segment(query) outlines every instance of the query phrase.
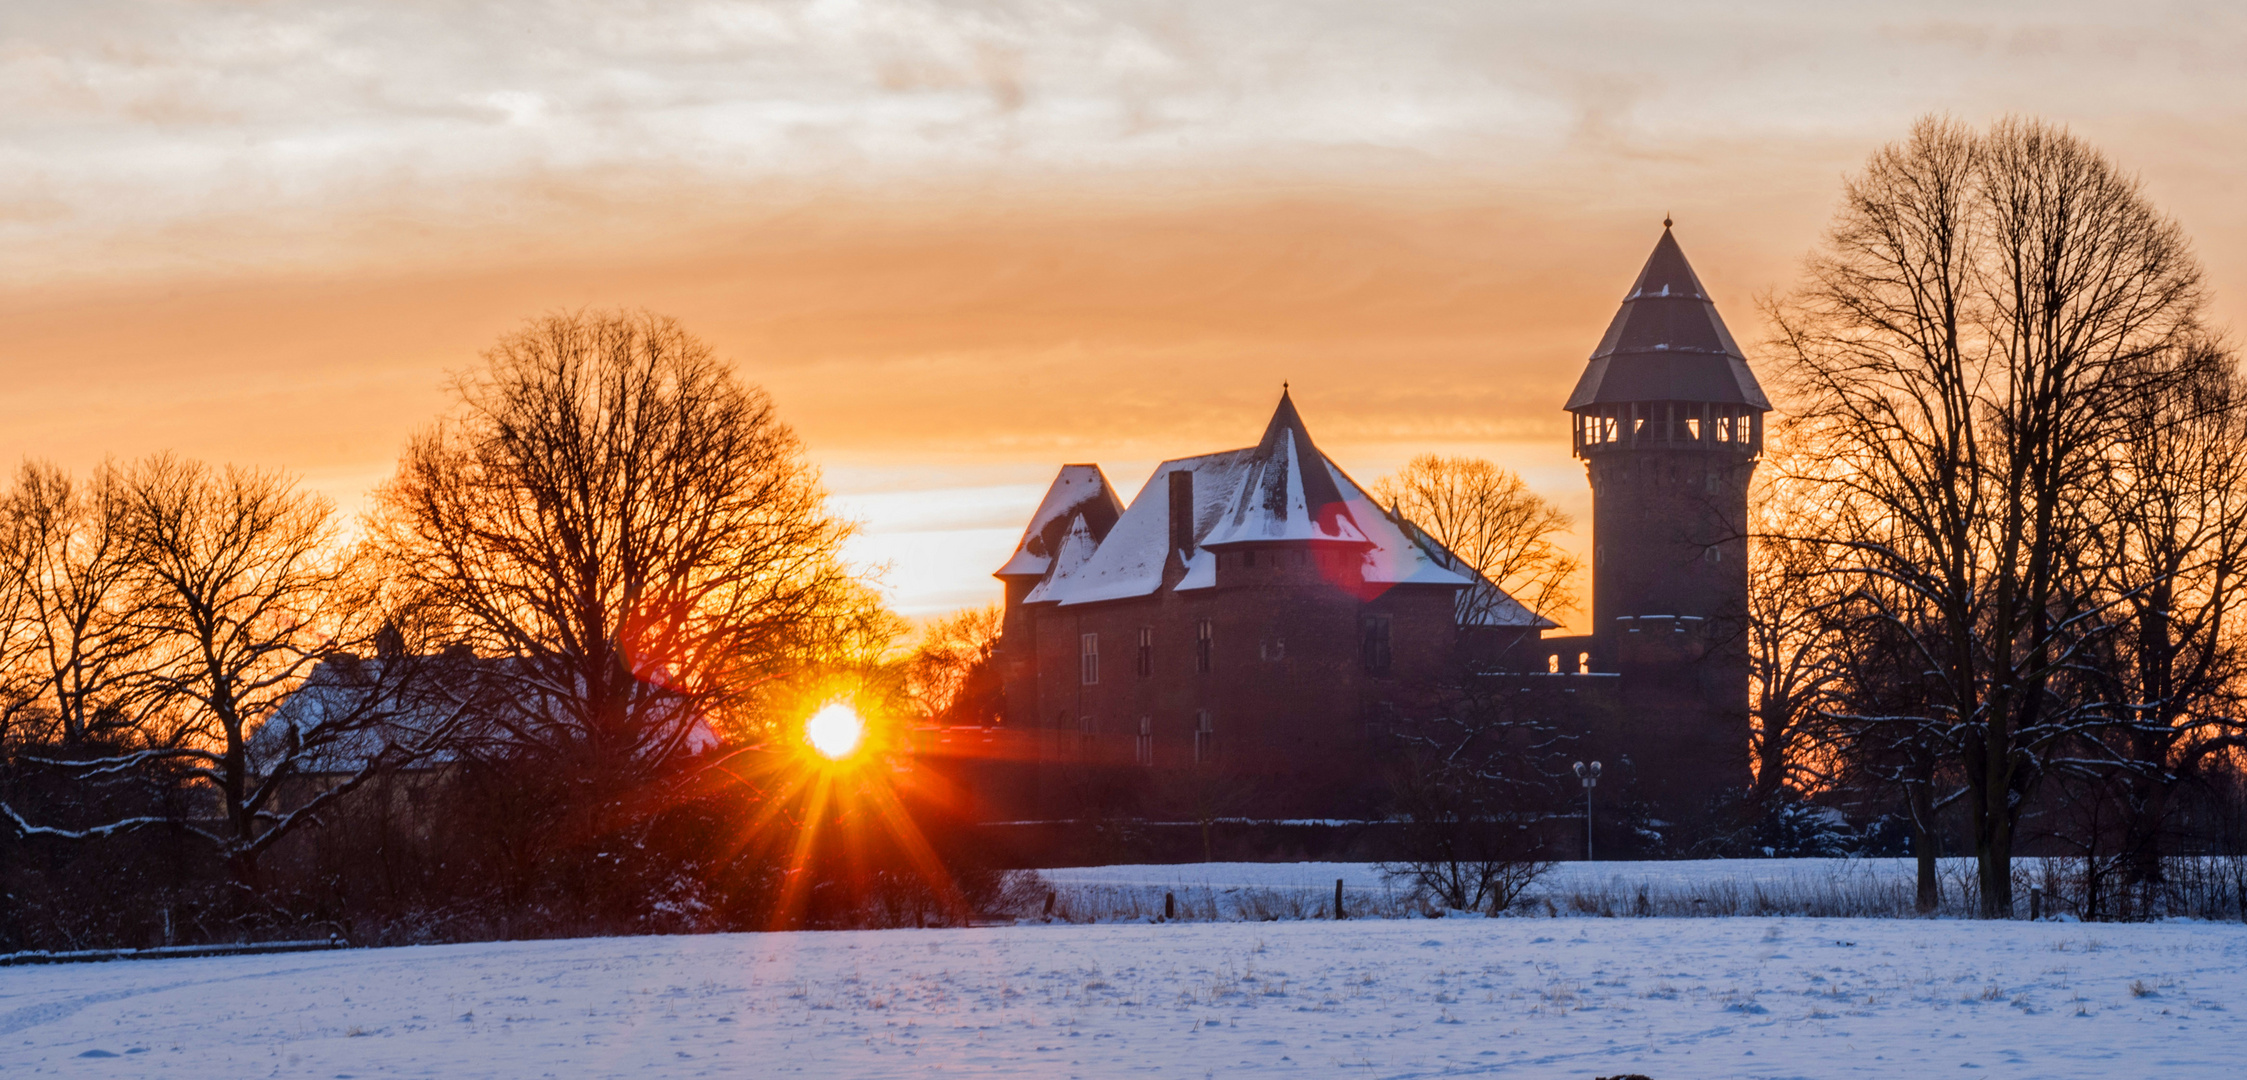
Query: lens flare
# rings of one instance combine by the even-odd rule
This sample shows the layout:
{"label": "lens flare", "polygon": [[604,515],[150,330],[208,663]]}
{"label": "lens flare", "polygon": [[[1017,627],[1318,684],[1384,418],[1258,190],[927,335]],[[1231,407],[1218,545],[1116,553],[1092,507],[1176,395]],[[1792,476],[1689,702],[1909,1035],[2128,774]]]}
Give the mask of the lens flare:
{"label": "lens flare", "polygon": [[805,738],[814,749],[829,759],[840,760],[848,756],[859,747],[864,731],[864,722],[848,704],[838,702],[826,706],[813,715],[805,724]]}

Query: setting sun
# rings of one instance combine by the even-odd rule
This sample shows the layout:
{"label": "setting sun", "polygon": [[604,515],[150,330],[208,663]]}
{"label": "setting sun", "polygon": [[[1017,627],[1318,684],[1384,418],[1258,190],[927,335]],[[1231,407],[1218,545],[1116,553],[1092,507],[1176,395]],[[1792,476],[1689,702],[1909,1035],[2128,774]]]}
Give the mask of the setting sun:
{"label": "setting sun", "polygon": [[864,722],[848,704],[837,702],[822,708],[806,722],[805,737],[812,747],[825,757],[837,760],[845,758],[859,747],[864,731]]}

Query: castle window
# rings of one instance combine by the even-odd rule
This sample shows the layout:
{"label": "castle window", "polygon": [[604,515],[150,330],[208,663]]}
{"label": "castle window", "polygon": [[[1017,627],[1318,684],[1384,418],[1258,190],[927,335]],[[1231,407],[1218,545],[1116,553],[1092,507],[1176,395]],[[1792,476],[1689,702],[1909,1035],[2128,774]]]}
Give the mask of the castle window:
{"label": "castle window", "polygon": [[1096,685],[1099,681],[1098,633],[1086,633],[1081,636],[1081,684],[1086,685]]}
{"label": "castle window", "polygon": [[1153,639],[1152,628],[1142,626],[1139,630],[1137,657],[1137,674],[1142,677],[1152,676],[1152,645]]}
{"label": "castle window", "polygon": [[1283,638],[1264,638],[1260,644],[1260,655],[1263,660],[1270,661],[1285,660],[1285,646]]}
{"label": "castle window", "polygon": [[1092,760],[1096,753],[1098,729],[1096,718],[1090,714],[1079,717],[1079,759],[1086,761]]}
{"label": "castle window", "polygon": [[1560,658],[1558,653],[1549,655],[1548,662],[1548,673],[1559,673],[1560,667]]}
{"label": "castle window", "polygon": [[1198,710],[1196,714],[1196,723],[1194,741],[1194,760],[1196,764],[1207,764],[1215,761],[1214,726],[1209,710]]}
{"label": "castle window", "polygon": [[1211,620],[1203,619],[1196,623],[1196,672],[1205,674],[1211,672],[1213,665],[1213,629]]}
{"label": "castle window", "polygon": [[1705,561],[1713,564],[1721,561],[1722,553],[1719,547],[1712,545],[1705,549],[1704,556]]}
{"label": "castle window", "polygon": [[1578,658],[1578,667],[1577,669],[1579,674],[1588,674],[1591,672],[1590,663],[1590,654],[1587,652],[1580,652]]}
{"label": "castle window", "polygon": [[1392,662],[1391,635],[1391,617],[1386,615],[1374,615],[1365,617],[1362,627],[1363,666],[1366,672],[1373,675],[1385,675],[1389,673]]}
{"label": "castle window", "polygon": [[1142,715],[1139,719],[1139,725],[1135,748],[1135,761],[1142,766],[1152,766],[1154,762],[1153,755],[1153,736],[1150,716]]}

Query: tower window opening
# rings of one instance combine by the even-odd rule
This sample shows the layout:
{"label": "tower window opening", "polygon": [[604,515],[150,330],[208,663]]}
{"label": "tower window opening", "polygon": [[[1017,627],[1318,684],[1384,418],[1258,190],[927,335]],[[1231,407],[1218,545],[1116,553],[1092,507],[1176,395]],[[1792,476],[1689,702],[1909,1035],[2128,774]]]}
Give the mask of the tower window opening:
{"label": "tower window opening", "polygon": [[1152,673],[1153,632],[1151,627],[1141,627],[1138,632],[1137,673],[1140,677],[1149,677]]}
{"label": "tower window opening", "polygon": [[1138,731],[1135,743],[1135,761],[1142,766],[1151,766],[1153,762],[1153,739],[1151,717],[1143,714],[1138,721]]}
{"label": "tower window opening", "polygon": [[1591,673],[1590,662],[1590,654],[1587,652],[1580,652],[1578,658],[1578,663],[1577,670],[1579,674],[1587,674]]}
{"label": "tower window opening", "polygon": [[1081,635],[1080,670],[1081,684],[1089,686],[1099,684],[1099,654],[1097,633],[1086,633]]}
{"label": "tower window opening", "polygon": [[1202,619],[1196,623],[1196,649],[1195,656],[1196,672],[1206,674],[1212,670],[1213,652],[1213,627],[1210,619]]}
{"label": "tower window opening", "polygon": [[1194,764],[1207,764],[1213,762],[1215,757],[1214,730],[1213,723],[1209,710],[1197,710],[1194,738]]}
{"label": "tower window opening", "polygon": [[1560,667],[1560,655],[1556,653],[1549,656],[1548,661],[1548,673],[1559,673]]}

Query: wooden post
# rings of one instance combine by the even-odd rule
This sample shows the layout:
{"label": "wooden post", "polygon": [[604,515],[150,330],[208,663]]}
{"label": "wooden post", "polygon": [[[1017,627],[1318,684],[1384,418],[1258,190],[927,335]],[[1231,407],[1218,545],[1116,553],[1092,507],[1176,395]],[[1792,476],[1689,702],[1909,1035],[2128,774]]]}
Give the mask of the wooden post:
{"label": "wooden post", "polygon": [[1044,902],[1043,913],[1043,917],[1050,920],[1053,914],[1056,900],[1056,891],[1049,890]]}
{"label": "wooden post", "polygon": [[1166,892],[1164,904],[1164,919],[1171,920],[1175,918],[1175,898],[1173,893]]}
{"label": "wooden post", "polygon": [[2039,886],[2031,890],[2031,908],[2030,915],[2031,921],[2040,921],[2042,917],[2044,891]]}
{"label": "wooden post", "polygon": [[1335,885],[1333,912],[1333,919],[1340,920],[1344,918],[1343,895],[1343,879],[1337,878]]}

